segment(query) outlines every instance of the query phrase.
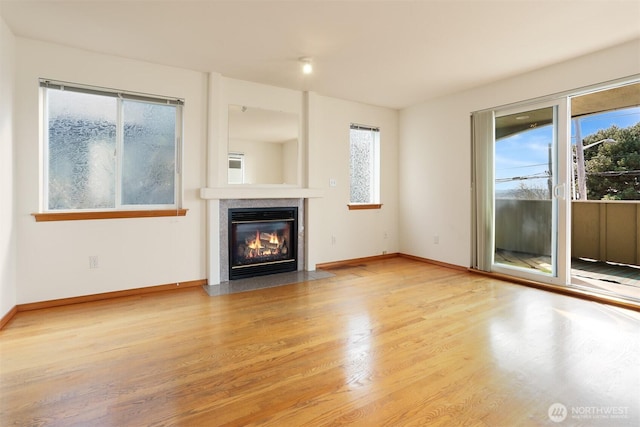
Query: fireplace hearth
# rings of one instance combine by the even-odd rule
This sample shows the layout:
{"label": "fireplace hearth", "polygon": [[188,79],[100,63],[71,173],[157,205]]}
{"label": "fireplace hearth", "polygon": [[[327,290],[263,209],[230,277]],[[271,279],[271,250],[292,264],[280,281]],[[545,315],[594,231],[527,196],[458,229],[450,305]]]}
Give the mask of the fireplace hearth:
{"label": "fireplace hearth", "polygon": [[267,208],[233,208],[228,210],[229,228],[229,279],[231,280],[297,270],[297,224],[298,214],[297,207],[271,207]]}

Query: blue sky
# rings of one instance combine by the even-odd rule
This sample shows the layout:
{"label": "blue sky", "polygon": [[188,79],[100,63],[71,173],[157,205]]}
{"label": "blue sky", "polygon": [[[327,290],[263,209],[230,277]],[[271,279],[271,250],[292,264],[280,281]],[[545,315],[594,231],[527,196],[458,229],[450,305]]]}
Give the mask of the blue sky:
{"label": "blue sky", "polygon": [[[546,172],[549,168],[548,144],[552,141],[551,124],[517,134],[497,141],[495,149],[495,163],[496,191],[518,188],[521,182],[528,186],[547,187],[547,177]],[[621,128],[625,128],[640,122],[640,106],[580,117],[581,135],[583,139],[600,130],[615,125]],[[575,145],[575,130],[572,122],[571,135],[572,139],[571,143]],[[504,182],[499,181],[519,177],[527,177],[531,179],[517,179]]]}

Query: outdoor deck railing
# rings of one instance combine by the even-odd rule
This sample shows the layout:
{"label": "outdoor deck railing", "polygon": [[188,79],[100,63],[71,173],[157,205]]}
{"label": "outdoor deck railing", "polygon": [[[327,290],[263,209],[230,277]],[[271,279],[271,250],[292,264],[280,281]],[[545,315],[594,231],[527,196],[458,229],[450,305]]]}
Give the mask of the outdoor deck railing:
{"label": "outdoor deck railing", "polygon": [[640,202],[628,201],[572,201],[572,256],[635,265],[640,265]]}
{"label": "outdoor deck railing", "polygon": [[[575,258],[582,257],[602,261],[607,261],[640,266],[640,202],[634,201],[572,201],[571,256]],[[551,200],[496,199],[496,212],[496,247],[505,250],[550,256],[551,252],[550,242],[551,228]]]}

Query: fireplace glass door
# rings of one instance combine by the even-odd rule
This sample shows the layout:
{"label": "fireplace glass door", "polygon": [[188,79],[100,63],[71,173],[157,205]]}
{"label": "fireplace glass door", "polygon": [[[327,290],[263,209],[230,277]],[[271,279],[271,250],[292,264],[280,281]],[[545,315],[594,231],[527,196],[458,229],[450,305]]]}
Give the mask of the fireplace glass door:
{"label": "fireplace glass door", "polygon": [[246,208],[229,210],[229,240],[230,280],[297,270],[297,207],[285,208]]}

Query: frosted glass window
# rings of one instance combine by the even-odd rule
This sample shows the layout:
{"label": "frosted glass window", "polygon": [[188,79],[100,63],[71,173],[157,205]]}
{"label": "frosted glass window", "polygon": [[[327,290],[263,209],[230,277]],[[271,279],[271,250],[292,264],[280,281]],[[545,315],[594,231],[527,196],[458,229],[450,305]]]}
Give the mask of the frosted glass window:
{"label": "frosted glass window", "polygon": [[92,88],[52,85],[48,82],[41,82],[44,104],[45,209],[49,211],[129,209],[162,209],[178,207],[179,167],[179,138],[181,130],[181,101],[154,99],[148,102],[143,96],[111,92]]}
{"label": "frosted glass window", "polygon": [[176,116],[176,106],[153,104],[131,101],[123,101],[124,130],[124,148],[122,178],[122,194],[123,204],[134,205],[161,205],[174,204],[175,186],[174,178],[175,174],[176,126],[175,122]]}
{"label": "frosted glass window", "polygon": [[115,208],[115,164],[117,103],[115,98],[108,98],[82,93],[59,91],[49,91],[48,98],[48,206],[49,210],[91,209]]}
{"label": "frosted glass window", "polygon": [[379,129],[355,125],[351,125],[350,134],[350,203],[355,204],[374,204],[379,202]]}

